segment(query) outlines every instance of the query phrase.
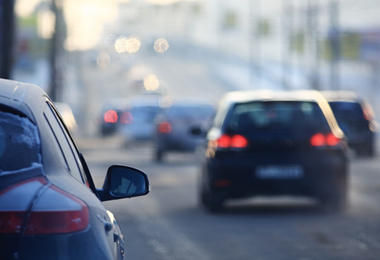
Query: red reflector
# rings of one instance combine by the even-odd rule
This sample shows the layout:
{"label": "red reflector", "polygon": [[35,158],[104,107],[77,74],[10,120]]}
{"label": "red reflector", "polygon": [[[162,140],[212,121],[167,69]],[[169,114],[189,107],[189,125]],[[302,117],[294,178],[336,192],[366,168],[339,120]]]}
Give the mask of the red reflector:
{"label": "red reflector", "polygon": [[133,118],[131,113],[127,112],[125,112],[121,115],[120,120],[120,122],[123,124],[131,124],[133,122]]}
{"label": "red reflector", "polygon": [[325,137],[323,134],[319,133],[318,133],[314,135],[313,135],[310,140],[310,144],[313,146],[318,146],[316,147],[323,146],[326,144]]}
{"label": "red reflector", "polygon": [[231,183],[230,180],[225,180],[221,179],[223,180],[218,180],[214,181],[213,186],[216,187],[226,187],[230,186]]}
{"label": "red reflector", "polygon": [[170,123],[166,122],[164,122],[160,124],[158,128],[159,132],[162,133],[170,133],[172,129],[172,125],[171,127]]}
{"label": "red reflector", "polygon": [[231,147],[236,148],[243,148],[247,147],[248,143],[247,139],[244,136],[240,135],[234,135],[231,139]]}
{"label": "red reflector", "polygon": [[30,215],[26,228],[25,234],[29,235],[42,234],[72,233],[81,231],[87,228],[89,221],[89,211],[87,205],[82,201],[76,197],[53,186],[50,186],[41,196],[37,201]]}
{"label": "red reflector", "polygon": [[335,146],[339,144],[340,143],[340,139],[335,136],[334,134],[330,133],[326,135],[326,141],[327,145],[331,146]]}
{"label": "red reflector", "polygon": [[218,143],[218,147],[221,148],[226,148],[230,147],[231,139],[231,137],[227,135],[222,135],[217,141]]}
{"label": "red reflector", "polygon": [[107,123],[116,123],[118,119],[118,116],[116,111],[112,110],[109,110],[105,112],[104,117],[104,121]]}

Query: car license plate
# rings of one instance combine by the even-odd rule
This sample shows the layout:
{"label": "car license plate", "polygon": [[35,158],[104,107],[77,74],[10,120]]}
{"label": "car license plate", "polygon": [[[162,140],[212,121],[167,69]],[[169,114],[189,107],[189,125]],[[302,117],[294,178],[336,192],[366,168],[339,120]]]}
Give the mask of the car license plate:
{"label": "car license plate", "polygon": [[286,166],[260,166],[256,168],[256,170],[255,174],[257,178],[301,178],[303,175],[303,169],[301,166],[297,165],[288,165]]}

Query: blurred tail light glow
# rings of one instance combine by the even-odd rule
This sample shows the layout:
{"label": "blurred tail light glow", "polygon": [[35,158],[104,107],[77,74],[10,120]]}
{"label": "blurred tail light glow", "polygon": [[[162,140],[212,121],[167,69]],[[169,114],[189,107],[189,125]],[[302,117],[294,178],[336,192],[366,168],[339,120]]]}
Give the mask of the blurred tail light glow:
{"label": "blurred tail light glow", "polygon": [[104,117],[104,121],[107,123],[116,123],[118,120],[118,116],[116,111],[114,110],[109,110],[105,112]]}
{"label": "blurred tail light glow", "polygon": [[335,146],[339,144],[340,143],[340,139],[335,136],[334,134],[330,133],[329,132],[326,136],[320,133],[317,133],[311,137],[310,142],[311,145],[316,147],[331,146]]}
{"label": "blurred tail light glow", "polygon": [[123,124],[131,124],[133,121],[133,117],[131,113],[129,112],[124,112],[120,118],[120,122]]}
{"label": "blurred tail light glow", "polygon": [[160,125],[159,123],[158,130],[160,133],[170,133],[172,129],[172,127],[169,122],[162,122]]}
{"label": "blurred tail light glow", "polygon": [[246,138],[244,136],[240,135],[235,135],[231,136],[224,134],[217,140],[218,146],[220,148],[244,148],[248,146],[248,142]]}

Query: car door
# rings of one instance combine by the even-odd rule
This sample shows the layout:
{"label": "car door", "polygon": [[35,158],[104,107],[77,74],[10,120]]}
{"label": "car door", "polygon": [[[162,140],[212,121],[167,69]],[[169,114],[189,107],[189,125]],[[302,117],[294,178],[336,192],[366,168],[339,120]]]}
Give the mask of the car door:
{"label": "car door", "polygon": [[[103,241],[106,243],[99,243],[103,246],[106,245],[107,247],[105,254],[112,254],[114,259],[120,259],[124,249],[124,244],[121,232],[113,215],[108,212],[97,197],[94,188],[92,178],[89,173],[88,168],[82,155],[78,151],[73,140],[64,123],[61,117],[52,103],[48,101],[44,108],[44,115],[54,134],[63,156],[64,160],[67,165],[67,172],[82,185],[81,192],[70,190],[76,194],[72,194],[78,197],[82,200],[89,206],[91,214],[90,216],[91,220],[90,228],[94,229],[93,233],[96,237],[96,241]],[[86,169],[88,172],[87,176],[85,173]],[[87,192],[83,192],[83,190],[87,190]]]}

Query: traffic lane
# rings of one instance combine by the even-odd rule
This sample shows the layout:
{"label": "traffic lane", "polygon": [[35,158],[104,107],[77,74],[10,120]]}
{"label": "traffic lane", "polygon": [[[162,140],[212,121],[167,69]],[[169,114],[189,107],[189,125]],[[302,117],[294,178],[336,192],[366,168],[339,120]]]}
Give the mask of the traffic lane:
{"label": "traffic lane", "polygon": [[142,62],[154,72],[160,81],[160,85],[159,89],[166,90],[175,98],[198,97],[202,97],[209,98],[216,101],[224,94],[229,91],[236,90],[218,77],[215,73],[213,67],[207,62],[200,60],[196,57],[193,57],[174,50],[172,50],[162,55],[158,54],[152,55],[140,55]]}
{"label": "traffic lane", "polygon": [[[345,214],[328,214],[320,210],[311,203],[295,201],[279,201],[272,205],[256,201],[248,201],[238,204],[231,204],[223,214],[211,215],[198,207],[196,192],[196,167],[194,158],[190,155],[169,155],[168,161],[162,164],[152,163],[152,148],[148,146],[144,147],[137,147],[126,150],[120,149],[110,150],[105,153],[99,151],[89,164],[97,177],[103,177],[107,166],[102,160],[112,162],[124,158],[124,163],[136,166],[149,174],[153,191],[145,197],[104,203],[116,215],[128,242],[126,251],[137,259],[250,259],[254,256],[259,259],[284,259],[284,254],[286,258],[303,259],[377,259],[380,252],[380,232],[378,223],[379,215],[374,204],[363,205],[355,199],[356,193],[362,196],[361,192],[356,189],[356,182],[352,182],[351,207]],[[365,165],[372,165],[376,160],[365,162],[355,159],[351,165],[353,180],[368,177],[360,173]],[[379,197],[378,193],[370,195]]]}

